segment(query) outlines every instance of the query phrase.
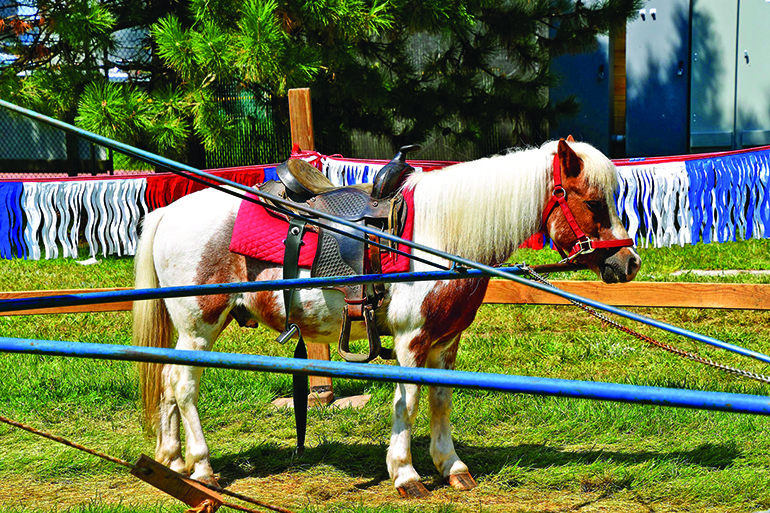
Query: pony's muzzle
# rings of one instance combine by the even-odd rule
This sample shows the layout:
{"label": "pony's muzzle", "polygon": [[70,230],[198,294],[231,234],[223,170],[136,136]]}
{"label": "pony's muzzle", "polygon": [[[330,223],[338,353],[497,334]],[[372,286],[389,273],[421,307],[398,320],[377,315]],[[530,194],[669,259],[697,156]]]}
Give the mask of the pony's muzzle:
{"label": "pony's muzzle", "polygon": [[641,267],[641,259],[633,248],[622,248],[598,264],[598,274],[604,283],[623,283],[628,282],[634,279]]}

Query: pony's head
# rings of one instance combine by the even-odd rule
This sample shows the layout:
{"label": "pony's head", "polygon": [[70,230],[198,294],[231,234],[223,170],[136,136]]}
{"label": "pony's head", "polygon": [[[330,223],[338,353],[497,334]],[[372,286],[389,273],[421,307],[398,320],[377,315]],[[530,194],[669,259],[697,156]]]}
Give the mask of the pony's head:
{"label": "pony's head", "polygon": [[627,282],[635,277],[641,266],[641,259],[634,249],[616,211],[614,203],[614,193],[618,186],[617,170],[612,162],[603,154],[588,144],[574,142],[570,136],[567,140],[561,139],[556,144],[553,168],[554,185],[549,191],[549,200],[543,215],[544,227],[560,252],[585,265],[607,283]]}

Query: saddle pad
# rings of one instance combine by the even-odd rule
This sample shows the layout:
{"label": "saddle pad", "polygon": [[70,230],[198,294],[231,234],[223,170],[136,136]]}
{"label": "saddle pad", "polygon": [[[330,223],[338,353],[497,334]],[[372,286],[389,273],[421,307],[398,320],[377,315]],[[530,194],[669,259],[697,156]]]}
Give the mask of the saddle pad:
{"label": "saddle pad", "polygon": [[[289,224],[285,217],[274,212],[262,204],[249,201],[242,201],[236,218],[229,251],[259,260],[283,265],[285,248],[283,242],[286,238]],[[318,245],[318,233],[307,228],[302,238],[304,244],[300,247],[299,268],[311,269]],[[410,258],[384,251],[380,255],[383,273],[405,272],[409,270]],[[402,237],[408,240],[412,239],[414,223],[413,198],[413,190],[404,190],[403,194],[407,212]],[[399,244],[399,249],[410,254],[410,247]]]}

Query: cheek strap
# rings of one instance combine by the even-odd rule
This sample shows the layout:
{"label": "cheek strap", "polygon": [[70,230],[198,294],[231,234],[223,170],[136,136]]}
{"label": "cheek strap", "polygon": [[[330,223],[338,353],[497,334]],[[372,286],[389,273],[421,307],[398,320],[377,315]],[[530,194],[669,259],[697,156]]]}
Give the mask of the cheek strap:
{"label": "cheek strap", "polygon": [[562,184],[560,162],[556,154],[553,161],[553,192],[543,212],[541,228],[545,231],[548,219],[555,208],[559,206],[576,239],[575,243],[568,254],[557,245],[556,246],[565,261],[570,261],[599,249],[604,249],[628,247],[634,247],[633,239],[592,240],[580,227],[566,201],[567,193]]}

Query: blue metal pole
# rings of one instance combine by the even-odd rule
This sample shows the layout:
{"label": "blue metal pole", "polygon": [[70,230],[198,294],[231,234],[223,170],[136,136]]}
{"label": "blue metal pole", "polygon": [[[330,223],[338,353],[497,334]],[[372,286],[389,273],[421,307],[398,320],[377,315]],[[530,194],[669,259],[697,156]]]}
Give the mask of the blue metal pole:
{"label": "blue metal pole", "polygon": [[[0,312],[32,310],[46,308],[156,299],[267,291],[290,289],[304,289],[379,283],[415,282],[489,277],[485,272],[477,270],[465,270],[461,271],[436,271],[380,274],[334,277],[299,278],[295,279],[182,286],[147,289],[139,289],[115,291],[108,291],[0,300]],[[522,273],[521,269],[517,267],[510,267],[512,273]]]}
{"label": "blue metal pole", "polygon": [[466,267],[483,271],[489,275],[511,280],[564,298],[578,301],[597,309],[611,313],[632,320],[650,325],[666,331],[765,362],[770,364],[770,356],[671,325],[563,291],[550,286],[531,281],[501,269],[486,265],[397,237],[382,231],[359,225],[311,208],[295,204],[238,183],[210,174],[151,153],[107,138],[7,102],[0,99],[0,106],[60,129],[71,132],[101,145],[113,148],[147,162],[161,166],[184,176],[191,175],[234,188],[247,193],[269,199],[275,203],[293,208],[303,213],[332,221],[365,233],[376,235],[383,239],[396,242]]}
{"label": "blue metal pole", "polygon": [[[379,274],[336,277],[318,277],[263,281],[197,285],[144,289],[96,292],[0,300],[0,312],[31,310],[46,308],[156,299],[281,290],[286,289],[305,289],[378,283],[415,282],[489,277],[487,273],[477,270],[465,270],[461,271],[437,271]],[[522,273],[521,268],[511,266],[509,273]]]}
{"label": "blue metal pole", "polygon": [[770,397],[730,393],[687,390],[607,383],[447,370],[399,367],[387,365],[359,364],[262,356],[258,355],[222,353],[70,342],[5,338],[0,336],[0,351],[16,353],[175,364],[290,374],[295,373],[343,378],[489,390],[511,393],[519,393],[666,406],[765,415],[770,415]]}
{"label": "blue metal pole", "polygon": [[[327,278],[305,278],[301,279],[173,287],[74,294],[33,298],[19,298],[0,301],[0,312],[31,310],[54,307],[70,306],[179,297],[289,289],[316,288],[338,285],[350,285],[379,282],[390,283],[479,278],[489,277],[485,271],[469,269],[460,271],[437,271],[414,273],[400,273]],[[548,288],[555,295],[581,302],[597,309],[602,310],[682,336],[703,342],[713,346],[765,362],[770,364],[770,356],[660,321],[614,307],[555,288]],[[513,274],[519,274],[523,272],[519,266],[512,266],[504,271]]]}

